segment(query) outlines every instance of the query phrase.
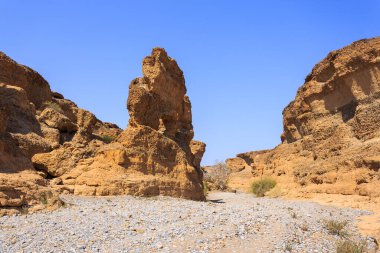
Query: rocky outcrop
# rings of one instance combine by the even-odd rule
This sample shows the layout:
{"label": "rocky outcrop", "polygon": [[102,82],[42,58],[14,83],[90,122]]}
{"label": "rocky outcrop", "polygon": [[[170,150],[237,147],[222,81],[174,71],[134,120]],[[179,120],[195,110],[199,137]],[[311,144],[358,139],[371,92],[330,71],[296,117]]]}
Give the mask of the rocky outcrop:
{"label": "rocky outcrop", "polygon": [[190,99],[186,96],[185,80],[182,72],[175,61],[167,55],[163,49],[157,48],[143,62],[143,77],[132,80],[127,105],[130,114],[129,127],[123,131],[114,124],[101,122],[91,113],[82,109],[59,93],[51,91],[48,83],[36,72],[27,67],[18,64],[0,52],[0,215],[23,211],[45,208],[48,204],[59,206],[56,196],[62,192],[86,195],[105,195],[128,194],[143,196],[166,195],[197,200],[204,200],[200,163],[206,144],[193,140],[193,131]]}
{"label": "rocky outcrop", "polygon": [[51,92],[50,87],[46,80],[42,77],[36,72],[28,67],[18,64],[13,60],[6,55],[0,51],[0,83],[8,84],[19,87],[24,91],[27,96],[29,101],[37,108],[40,108],[45,101],[50,101],[52,96]]}
{"label": "rocky outcrop", "polygon": [[[110,126],[100,121],[92,114],[79,108],[69,100],[64,99],[62,95],[52,92],[48,83],[38,73],[27,67],[18,64],[0,51],[0,214],[18,212],[39,206],[44,209],[50,202],[56,205],[60,201],[50,201],[59,193],[50,187],[51,180],[56,174],[42,168],[44,163],[33,163],[40,155],[49,156],[57,151],[66,155],[68,161],[60,161],[57,166],[62,166],[61,170],[67,169],[64,165],[71,168],[74,166],[73,160],[84,157],[88,157],[96,153],[86,146],[90,141],[102,143],[100,133],[116,137],[122,130]],[[64,145],[77,147],[72,155]],[[51,160],[58,160],[60,156],[54,156]],[[53,163],[47,157],[44,162]],[[76,155],[78,151],[81,155]]]}
{"label": "rocky outcrop", "polygon": [[[281,182],[283,188],[296,189],[297,194],[314,192],[321,193],[356,194],[373,197],[380,197],[380,175],[377,157],[380,153],[380,61],[380,38],[357,41],[342,49],[332,52],[323,60],[315,66],[297,93],[296,98],[283,110],[284,131],[281,137],[283,143],[274,149],[261,152],[252,152],[239,155],[246,161],[245,165],[251,168],[253,178],[264,175],[275,177]],[[240,164],[232,167],[244,167]]]}
{"label": "rocky outcrop", "polygon": [[81,163],[69,172],[65,172],[61,177],[64,185],[71,186],[75,194],[94,195],[104,195],[127,194],[142,196],[166,195],[197,200],[203,200],[202,175],[199,165],[205,146],[199,142],[199,148],[191,149],[193,133],[190,99],[186,96],[186,90],[184,77],[175,60],[167,56],[166,52],[160,48],[154,48],[151,56],[146,57],[143,61],[143,77],[133,80],[130,85],[127,106],[130,115],[129,124],[126,130],[121,133],[116,140],[98,150],[96,156],[87,160],[79,159]]}

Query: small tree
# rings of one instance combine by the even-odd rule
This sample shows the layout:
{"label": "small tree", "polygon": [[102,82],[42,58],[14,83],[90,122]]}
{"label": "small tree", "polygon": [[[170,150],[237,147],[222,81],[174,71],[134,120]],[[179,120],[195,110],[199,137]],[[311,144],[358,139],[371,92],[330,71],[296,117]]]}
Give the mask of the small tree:
{"label": "small tree", "polygon": [[230,175],[230,171],[225,163],[221,162],[219,162],[213,166],[206,171],[204,175],[204,180],[207,184],[210,190],[219,190],[223,191],[228,189],[228,184],[227,186],[229,175]]}

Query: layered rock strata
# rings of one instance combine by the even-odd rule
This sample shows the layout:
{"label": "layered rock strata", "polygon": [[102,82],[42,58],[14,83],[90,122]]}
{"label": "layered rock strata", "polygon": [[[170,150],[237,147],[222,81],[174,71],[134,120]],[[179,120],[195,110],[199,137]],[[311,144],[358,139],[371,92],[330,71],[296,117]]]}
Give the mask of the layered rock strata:
{"label": "layered rock strata", "polygon": [[37,206],[41,209],[47,206],[55,196],[61,193],[70,193],[86,195],[102,195],[131,194],[141,196],[167,195],[197,200],[204,200],[200,162],[205,150],[205,144],[193,140],[193,130],[190,99],[187,97],[184,77],[175,60],[169,57],[163,49],[157,48],[143,62],[143,77],[135,79],[131,83],[127,106],[130,113],[129,127],[123,131],[113,124],[100,121],[90,112],[82,109],[59,93],[51,91],[49,84],[35,71],[17,63],[4,54],[0,52],[0,214],[24,211]]}
{"label": "layered rock strata", "polygon": [[[295,99],[283,110],[283,123],[284,131],[281,137],[283,143],[271,150],[241,154],[237,157],[227,161],[233,171],[251,171],[251,178],[266,176],[276,177],[278,181],[282,183],[282,188],[295,189],[299,193],[320,193],[353,194],[374,197],[380,196],[380,124],[380,37],[371,39],[361,40],[339,50],[333,51],[323,60],[315,66],[310,74],[306,77],[305,82],[299,89]],[[239,176],[239,172],[232,175],[232,181]]]}
{"label": "layered rock strata", "polygon": [[143,61],[143,77],[134,79],[130,84],[127,105],[130,116],[128,127],[117,138],[114,142],[99,149],[95,157],[85,160],[73,170],[61,176],[64,185],[72,186],[75,194],[95,195],[128,194],[142,196],[166,195],[197,200],[204,200],[202,180],[202,173],[200,169],[200,161],[206,145],[193,141],[193,130],[190,100],[186,94],[185,80],[182,72],[174,59],[170,58],[162,48],[154,48],[151,56],[146,57]]}

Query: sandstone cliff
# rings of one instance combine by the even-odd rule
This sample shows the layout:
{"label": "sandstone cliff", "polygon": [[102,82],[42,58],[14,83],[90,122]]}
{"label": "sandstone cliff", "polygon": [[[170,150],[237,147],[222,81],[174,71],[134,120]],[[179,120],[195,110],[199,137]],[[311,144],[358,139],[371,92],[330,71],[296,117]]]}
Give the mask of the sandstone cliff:
{"label": "sandstone cliff", "polygon": [[[342,49],[332,52],[323,60],[315,66],[298,91],[295,99],[283,110],[283,123],[284,131],[281,137],[283,143],[271,150],[239,154],[237,158],[228,159],[227,163],[236,173],[232,174],[230,182],[235,187],[246,188],[254,177],[269,176],[276,177],[283,189],[288,190],[297,189],[295,194],[314,193],[330,193],[368,196],[373,197],[380,197],[380,124],[380,37],[358,41]],[[248,171],[252,173],[248,181],[246,177]],[[243,184],[238,185],[241,178],[245,178]]]}
{"label": "sandstone cliff", "polygon": [[193,131],[190,100],[186,95],[185,79],[176,62],[168,56],[164,50],[157,48],[143,62],[143,77],[132,80],[128,102],[128,108],[131,116],[128,128],[124,132],[114,124],[101,122],[90,112],[82,109],[59,93],[51,91],[49,84],[35,71],[17,63],[4,54],[0,52],[0,213],[10,213],[45,203],[47,199],[62,192],[69,193],[91,195],[129,194],[148,196],[161,194],[200,200],[204,199],[202,187],[202,174],[200,170],[200,161],[206,146],[200,142],[193,141]]}
{"label": "sandstone cliff", "polygon": [[143,61],[143,77],[133,80],[130,85],[127,105],[130,115],[129,126],[117,138],[113,143],[104,146],[98,150],[97,155],[93,158],[82,160],[80,164],[69,172],[60,175],[64,185],[71,186],[75,194],[95,195],[126,194],[145,196],[166,195],[197,200],[204,200],[202,180],[202,174],[199,164],[204,151],[204,144],[196,148],[191,148],[193,133],[190,99],[186,96],[185,80],[182,72],[174,59],[170,58],[162,48],[154,48],[151,56],[146,57]]}

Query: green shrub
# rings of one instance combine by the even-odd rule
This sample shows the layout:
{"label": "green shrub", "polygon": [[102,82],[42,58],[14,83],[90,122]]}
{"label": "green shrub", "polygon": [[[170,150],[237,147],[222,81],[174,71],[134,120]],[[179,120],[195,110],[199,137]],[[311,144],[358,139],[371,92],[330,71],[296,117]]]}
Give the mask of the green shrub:
{"label": "green shrub", "polygon": [[47,108],[50,108],[60,113],[63,113],[63,111],[59,104],[57,104],[51,101],[46,101],[48,102],[44,102],[44,106]]}
{"label": "green shrub", "polygon": [[208,190],[209,192],[207,181],[203,181],[203,191],[205,196],[209,195],[208,194]]}
{"label": "green shrub", "polygon": [[102,141],[108,144],[114,141],[115,139],[115,137],[106,135],[100,137]]}
{"label": "green shrub", "polygon": [[337,247],[336,252],[339,253],[363,253],[367,252],[366,242],[361,242],[357,243],[353,241],[349,240],[345,240],[337,243]]}
{"label": "green shrub", "polygon": [[253,182],[251,186],[252,191],[257,197],[261,197],[265,196],[266,191],[267,192],[276,186],[276,184],[277,184],[275,180],[270,178],[264,178]]}
{"label": "green shrub", "polygon": [[335,235],[342,236],[342,237],[347,235],[345,228],[348,222],[346,221],[327,220],[326,220],[324,222],[324,226],[328,231],[331,234]]}

